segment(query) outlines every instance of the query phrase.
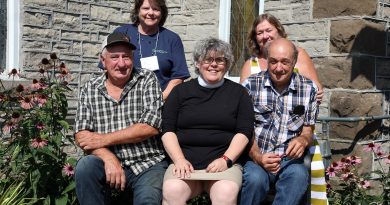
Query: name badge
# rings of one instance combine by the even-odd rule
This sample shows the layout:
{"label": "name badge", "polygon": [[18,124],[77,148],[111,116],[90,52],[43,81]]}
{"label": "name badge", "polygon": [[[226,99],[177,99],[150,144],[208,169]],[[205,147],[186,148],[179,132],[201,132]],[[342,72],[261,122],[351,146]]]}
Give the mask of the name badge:
{"label": "name badge", "polygon": [[157,56],[152,56],[143,58],[140,59],[141,63],[141,67],[148,70],[152,71],[159,70],[158,60]]}

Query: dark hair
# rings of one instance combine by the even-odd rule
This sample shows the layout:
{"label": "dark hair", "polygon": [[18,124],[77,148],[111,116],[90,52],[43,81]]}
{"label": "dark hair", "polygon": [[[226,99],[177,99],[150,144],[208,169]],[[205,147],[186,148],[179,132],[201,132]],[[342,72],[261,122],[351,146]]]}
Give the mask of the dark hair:
{"label": "dark hair", "polygon": [[256,55],[260,54],[260,48],[256,40],[256,26],[266,20],[267,21],[277,29],[278,33],[281,37],[285,38],[288,36],[287,35],[280,21],[274,16],[270,14],[266,13],[258,16],[253,23],[250,29],[249,30],[247,38],[247,45],[249,50],[252,55]]}
{"label": "dark hair", "polygon": [[[164,25],[168,15],[168,8],[167,8],[165,0],[152,0],[150,1],[155,1],[160,8],[161,10],[161,19],[158,25],[162,27]],[[138,15],[139,15],[140,8],[145,0],[135,0],[135,5],[132,11],[131,12],[131,16],[130,16],[133,23],[137,25],[140,23]]]}

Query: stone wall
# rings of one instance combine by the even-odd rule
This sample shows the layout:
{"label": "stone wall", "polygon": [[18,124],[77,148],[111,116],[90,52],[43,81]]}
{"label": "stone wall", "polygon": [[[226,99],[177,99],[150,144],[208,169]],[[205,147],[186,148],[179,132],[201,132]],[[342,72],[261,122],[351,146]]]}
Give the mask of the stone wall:
{"label": "stone wall", "polygon": [[[130,12],[133,7],[133,0],[24,0],[21,5],[22,9],[22,56],[23,68],[25,75],[31,77],[36,75],[37,66],[42,58],[53,52],[59,53],[59,57],[66,63],[72,74],[73,78],[70,84],[74,91],[70,99],[70,108],[71,118],[75,111],[78,90],[81,85],[92,76],[102,72],[97,68],[98,56],[101,49],[101,41],[118,26],[125,23],[131,23],[130,18]],[[191,60],[191,53],[195,41],[208,36],[218,36],[218,1],[208,0],[167,0],[169,15],[165,25],[168,28],[179,34],[182,38],[189,67],[192,73],[194,73]]]}
{"label": "stone wall", "polygon": [[[341,1],[329,0],[265,0],[265,11],[275,15],[280,19],[286,28],[289,38],[308,51],[312,58],[322,83],[325,89],[325,97],[320,106],[320,117],[342,117],[373,116],[389,115],[390,67],[388,25],[390,21],[390,5],[388,0],[345,0]],[[378,121],[346,122],[335,122],[318,124],[317,131],[322,140],[323,145],[329,144],[333,160],[337,160],[343,156],[353,154],[365,157],[364,172],[376,169],[377,159],[362,152],[362,146],[370,142],[375,141],[383,144],[384,150],[388,151],[390,140],[388,131],[389,127],[389,120]]]}

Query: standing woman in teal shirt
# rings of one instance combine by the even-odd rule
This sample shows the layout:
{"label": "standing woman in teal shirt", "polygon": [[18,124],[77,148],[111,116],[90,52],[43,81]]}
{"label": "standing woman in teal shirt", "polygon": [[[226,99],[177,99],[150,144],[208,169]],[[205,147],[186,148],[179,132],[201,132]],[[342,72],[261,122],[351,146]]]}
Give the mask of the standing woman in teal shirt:
{"label": "standing woman in teal shirt", "polygon": [[131,13],[131,19],[134,24],[126,24],[117,28],[114,32],[121,32],[130,37],[132,44],[136,45],[136,50],[134,50],[134,65],[136,68],[140,68],[152,70],[156,75],[160,83],[164,100],[166,99],[173,87],[181,83],[190,76],[186,62],[183,45],[179,35],[163,27],[168,15],[168,11],[165,0],[135,0],[134,8]]}

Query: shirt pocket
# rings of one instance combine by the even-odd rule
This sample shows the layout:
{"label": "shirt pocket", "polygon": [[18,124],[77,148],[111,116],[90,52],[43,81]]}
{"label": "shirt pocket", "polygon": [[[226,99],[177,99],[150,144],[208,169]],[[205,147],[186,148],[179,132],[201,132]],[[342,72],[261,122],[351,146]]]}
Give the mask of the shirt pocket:
{"label": "shirt pocket", "polygon": [[254,105],[255,119],[255,123],[260,124],[271,124],[272,118],[272,112],[273,110],[271,106],[267,105],[260,104],[256,104]]}
{"label": "shirt pocket", "polygon": [[292,114],[290,113],[287,124],[288,124],[288,130],[295,132],[300,131],[302,127],[304,124],[304,115]]}

